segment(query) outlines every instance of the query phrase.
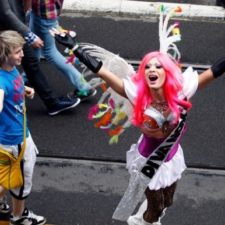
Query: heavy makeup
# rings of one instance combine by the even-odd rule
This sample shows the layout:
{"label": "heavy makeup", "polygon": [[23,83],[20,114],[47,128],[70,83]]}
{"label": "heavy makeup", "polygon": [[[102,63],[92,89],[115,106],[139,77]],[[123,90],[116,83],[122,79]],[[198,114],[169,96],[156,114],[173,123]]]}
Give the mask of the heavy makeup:
{"label": "heavy makeup", "polygon": [[148,85],[150,89],[162,89],[163,86],[166,78],[165,70],[164,69],[160,62],[159,62],[157,58],[153,58],[146,64],[145,69],[145,78]]}

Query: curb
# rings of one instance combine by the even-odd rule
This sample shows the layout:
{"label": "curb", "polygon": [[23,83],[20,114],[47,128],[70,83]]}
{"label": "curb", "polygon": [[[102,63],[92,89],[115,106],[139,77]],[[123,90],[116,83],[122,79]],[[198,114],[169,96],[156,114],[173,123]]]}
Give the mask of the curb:
{"label": "curb", "polygon": [[[104,193],[112,193],[118,195],[122,194],[125,189],[126,189],[130,174],[127,171],[125,162],[115,162],[97,161],[78,159],[61,159],[44,157],[38,156],[36,166],[34,177],[34,181],[33,188],[34,192],[42,190],[48,188],[48,189],[53,188],[56,190],[64,192],[80,192],[84,193],[91,192],[100,192],[100,190]],[[210,169],[196,168],[192,167],[186,169],[185,173],[188,179],[192,179],[189,177],[201,177],[202,182],[209,182],[210,185],[214,185],[217,189],[217,193],[222,197],[225,193],[225,189],[219,188],[222,187],[224,182],[225,176],[225,170],[221,169]],[[212,180],[212,177],[218,181],[214,182],[204,181],[202,180]],[[87,188],[90,184],[92,188],[87,190]],[[204,188],[204,186],[199,186],[199,189]],[[190,185],[188,184],[183,187],[185,188]],[[206,189],[206,193],[210,190]],[[181,181],[185,183],[185,180]]]}
{"label": "curb", "polygon": [[225,20],[225,8],[218,6],[197,5],[189,4],[172,3],[152,2],[133,1],[125,0],[65,0],[64,2],[63,9],[69,11],[75,11],[79,13],[83,13],[85,12],[101,14],[114,15],[120,16],[123,15],[131,15],[135,17],[150,17],[158,15],[159,11],[159,7],[162,3],[168,10],[177,6],[181,6],[183,12],[175,16],[188,19],[199,18],[210,20]]}

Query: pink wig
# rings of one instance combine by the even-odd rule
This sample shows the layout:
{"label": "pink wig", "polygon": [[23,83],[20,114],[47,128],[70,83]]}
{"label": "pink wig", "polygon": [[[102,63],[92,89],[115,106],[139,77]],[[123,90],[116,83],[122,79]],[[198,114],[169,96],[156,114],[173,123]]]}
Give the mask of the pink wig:
{"label": "pink wig", "polygon": [[163,87],[166,100],[171,111],[175,114],[176,123],[180,117],[180,112],[179,105],[188,109],[191,107],[191,103],[185,100],[178,99],[178,95],[182,88],[182,82],[181,71],[178,65],[166,54],[157,51],[146,54],[142,60],[137,72],[133,77],[133,81],[137,84],[137,97],[135,101],[134,110],[133,121],[132,121],[134,125],[141,125],[143,122],[143,114],[146,107],[148,105],[153,101],[151,94],[150,89],[147,84],[145,77],[145,67],[149,62],[152,58],[156,58],[160,62],[164,69],[166,74],[166,78]]}

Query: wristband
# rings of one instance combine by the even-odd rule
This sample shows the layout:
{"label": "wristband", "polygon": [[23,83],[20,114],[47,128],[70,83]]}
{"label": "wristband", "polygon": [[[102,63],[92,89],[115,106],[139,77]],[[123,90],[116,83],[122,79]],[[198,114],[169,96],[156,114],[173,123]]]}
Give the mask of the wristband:
{"label": "wristband", "polygon": [[222,75],[225,71],[225,57],[221,58],[212,65],[211,69],[213,73],[214,78],[217,78]]}

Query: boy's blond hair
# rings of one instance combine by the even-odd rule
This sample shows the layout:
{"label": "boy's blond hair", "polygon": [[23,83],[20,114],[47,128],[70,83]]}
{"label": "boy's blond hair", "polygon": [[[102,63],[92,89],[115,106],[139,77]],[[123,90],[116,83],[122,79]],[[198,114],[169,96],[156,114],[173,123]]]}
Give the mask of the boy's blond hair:
{"label": "boy's blond hair", "polygon": [[22,47],[24,45],[25,41],[21,35],[17,32],[16,31],[6,30],[7,31],[0,32],[0,66],[6,62],[8,58],[8,57],[14,48]]}

